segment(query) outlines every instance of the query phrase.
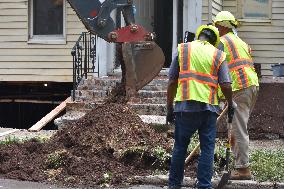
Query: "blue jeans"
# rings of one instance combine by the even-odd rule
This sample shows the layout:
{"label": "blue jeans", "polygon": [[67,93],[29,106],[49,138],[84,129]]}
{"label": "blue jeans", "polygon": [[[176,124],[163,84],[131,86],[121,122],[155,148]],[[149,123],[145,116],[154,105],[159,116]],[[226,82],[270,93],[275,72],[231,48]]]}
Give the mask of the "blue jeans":
{"label": "blue jeans", "polygon": [[209,111],[203,111],[201,112],[180,112],[176,113],[175,134],[175,141],[172,156],[169,177],[169,188],[180,188],[184,177],[184,165],[188,147],[191,138],[194,133],[198,130],[201,152],[198,163],[197,180],[197,187],[201,189],[212,189],[211,180],[213,175],[214,151],[215,146],[216,128],[216,124],[217,114],[213,112]]}

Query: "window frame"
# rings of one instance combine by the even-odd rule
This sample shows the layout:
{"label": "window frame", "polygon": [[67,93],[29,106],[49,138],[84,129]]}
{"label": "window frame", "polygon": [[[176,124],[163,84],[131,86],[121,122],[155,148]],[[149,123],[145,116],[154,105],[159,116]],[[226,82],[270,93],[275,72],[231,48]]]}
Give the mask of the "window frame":
{"label": "window frame", "polygon": [[244,15],[243,6],[243,2],[246,0],[237,0],[237,11],[238,15],[237,13],[238,19],[239,21],[248,22],[254,22],[267,23],[271,23],[272,19],[272,0],[267,0],[270,2],[268,3],[269,9],[269,16],[267,17],[245,17]]}
{"label": "window frame", "polygon": [[34,22],[33,24],[34,19],[33,16],[34,12],[33,5],[34,0],[29,0],[28,12],[29,16],[28,33],[28,39],[27,43],[30,44],[66,44],[66,10],[67,12],[66,4],[67,4],[65,0],[63,0],[63,33],[59,35],[35,35],[33,34],[34,28],[33,29]]}

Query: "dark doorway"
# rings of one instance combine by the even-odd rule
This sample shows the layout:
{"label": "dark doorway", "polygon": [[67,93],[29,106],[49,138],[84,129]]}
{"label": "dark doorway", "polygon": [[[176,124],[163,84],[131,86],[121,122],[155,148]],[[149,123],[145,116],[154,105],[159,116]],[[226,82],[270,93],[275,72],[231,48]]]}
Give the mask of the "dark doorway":
{"label": "dark doorway", "polygon": [[154,9],[155,9],[154,20],[154,32],[156,33],[157,37],[157,43],[162,49],[165,55],[165,62],[164,67],[169,67],[171,63],[172,55],[172,50],[173,22],[173,0],[155,0]]}

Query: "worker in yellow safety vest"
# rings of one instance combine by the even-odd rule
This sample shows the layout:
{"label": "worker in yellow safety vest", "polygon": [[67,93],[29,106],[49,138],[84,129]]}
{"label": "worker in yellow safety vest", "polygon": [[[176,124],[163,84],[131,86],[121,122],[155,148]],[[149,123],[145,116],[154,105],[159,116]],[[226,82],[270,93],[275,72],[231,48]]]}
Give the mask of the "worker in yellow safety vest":
{"label": "worker in yellow safety vest", "polygon": [[[187,149],[193,134],[198,131],[200,141],[201,153],[198,164],[197,181],[197,188],[201,188],[212,189],[211,180],[213,173],[213,165],[216,129],[217,112],[219,111],[217,93],[218,85],[220,85],[229,105],[228,119],[232,119],[234,111],[232,107],[232,96],[231,79],[229,75],[229,70],[226,61],[226,54],[216,48],[219,41],[219,33],[217,28],[211,25],[203,25],[198,28],[196,34],[197,40],[192,42],[179,44],[177,49],[173,56],[173,60],[170,67],[167,94],[167,122],[175,123],[175,141],[172,156],[169,177],[169,188],[176,189],[181,188],[184,175],[184,166]],[[175,101],[175,107],[172,106]]]}
{"label": "worker in yellow safety vest", "polygon": [[214,24],[219,30],[221,38],[218,48],[227,54],[226,59],[229,68],[232,81],[233,98],[237,105],[237,106],[233,120],[232,129],[232,150],[235,157],[235,170],[231,172],[230,180],[244,180],[253,178],[249,167],[249,137],[247,127],[248,120],[256,101],[259,85],[257,74],[255,71],[252,60],[250,47],[237,35],[237,30],[238,22],[230,12],[226,11],[221,11],[215,17]]}

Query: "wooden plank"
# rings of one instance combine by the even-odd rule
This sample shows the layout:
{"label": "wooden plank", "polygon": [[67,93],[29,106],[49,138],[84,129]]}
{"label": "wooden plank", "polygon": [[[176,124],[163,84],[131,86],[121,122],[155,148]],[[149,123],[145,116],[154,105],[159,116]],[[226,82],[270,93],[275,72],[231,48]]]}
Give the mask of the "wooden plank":
{"label": "wooden plank", "polygon": [[28,33],[28,29],[26,28],[11,29],[7,29],[1,28],[0,31],[0,35],[8,35],[6,34],[13,35],[17,35],[21,34],[22,35],[26,35],[27,37]]}
{"label": "wooden plank", "polygon": [[284,44],[284,39],[257,39],[243,38],[243,40],[247,42],[247,43],[251,45],[252,44],[269,44],[280,45]]}
{"label": "wooden plank", "polygon": [[254,61],[255,63],[274,64],[283,62],[283,58],[274,58],[260,57],[254,57]]}
{"label": "wooden plank", "polygon": [[55,61],[59,62],[63,61],[64,62],[68,61],[72,61],[72,57],[68,55],[67,56],[61,55],[63,56],[48,56],[41,55],[37,56],[2,56],[0,57],[0,61],[5,61],[3,62],[9,61],[13,62],[18,61],[24,61],[29,62],[27,61],[34,62],[32,61],[41,62],[48,62]]}
{"label": "wooden plank", "polygon": [[0,37],[0,41],[3,42],[14,42],[12,41],[17,42],[27,42],[28,38],[27,36],[19,35],[15,36],[17,35],[7,35],[7,34],[3,36],[1,34]]}
{"label": "wooden plank", "polygon": [[284,1],[277,1],[273,0],[272,3],[272,8],[279,7],[284,7]]}
{"label": "wooden plank", "polygon": [[11,134],[17,131],[20,131],[17,129],[14,129],[10,130],[0,133],[0,137],[2,137],[6,135]]}
{"label": "wooden plank", "polygon": [[[44,76],[47,75],[54,75],[52,76],[61,75],[72,75],[73,73],[73,69],[54,69],[50,68],[44,69],[21,69],[15,68],[9,69],[11,68],[6,68],[4,69],[0,68],[0,75],[40,75]],[[69,63],[72,64],[72,62]]]}
{"label": "wooden plank", "polygon": [[269,45],[258,44],[254,44],[256,45],[251,45],[252,50],[267,51],[282,51],[280,52],[284,51],[284,44],[280,46],[279,45],[267,44]]}
{"label": "wooden plank", "polygon": [[66,105],[67,102],[71,102],[71,97],[68,97],[67,99],[54,109],[44,117],[40,120],[34,125],[30,128],[29,127],[28,131],[37,131],[41,130],[44,126],[52,120],[60,113],[65,109]]}
{"label": "wooden plank", "polygon": [[71,75],[65,76],[67,75],[60,75],[56,76],[52,75],[0,75],[0,81],[15,81],[19,82],[20,81],[27,82],[31,82],[33,81],[37,82],[41,81],[50,82],[72,82],[73,80],[73,76]]}
{"label": "wooden plank", "polygon": [[4,15],[2,16],[13,15],[11,16],[17,15],[21,15],[26,16],[28,13],[27,9],[5,9],[0,11],[0,16]]}
{"label": "wooden plank", "polygon": [[0,10],[7,9],[16,9],[14,8],[19,9],[25,9],[27,8],[27,4],[26,6],[25,2],[19,2],[17,3],[1,3],[0,6]]}
{"label": "wooden plank", "polygon": [[[63,55],[67,56],[71,56],[71,49],[65,48],[67,49],[53,49],[35,48],[30,48],[22,49],[16,48],[11,51],[11,49],[1,49],[0,51],[0,55],[11,55],[16,56],[14,55],[21,56],[25,56],[29,55],[32,56],[45,55],[58,56]],[[1,35],[0,37],[1,39]]]}
{"label": "wooden plank", "polygon": [[209,4],[208,0],[202,0],[202,6],[208,6],[208,2]]}
{"label": "wooden plank", "polygon": [[278,14],[274,13],[273,15],[272,13],[272,19],[277,19],[281,20],[282,19],[283,21],[283,14]]}
{"label": "wooden plank", "polygon": [[[272,9],[272,13],[284,14],[284,7],[273,7]],[[283,5],[284,5],[284,4],[283,3]],[[283,17],[283,19],[284,19],[284,18]]]}
{"label": "wooden plank", "polygon": [[36,49],[34,48],[49,49],[70,49],[71,52],[71,50],[75,44],[74,42],[67,42],[67,44],[56,44],[58,45],[52,44],[28,44],[25,42],[2,42],[4,43],[0,43],[0,49],[8,49],[21,48],[19,49],[25,48]]}
{"label": "wooden plank", "polygon": [[28,26],[28,22],[17,22],[1,23],[0,21],[0,28],[5,29],[16,29],[27,28]]}
{"label": "wooden plank", "polygon": [[31,68],[38,69],[72,69],[72,62],[49,62],[48,64],[45,62],[13,62],[13,64],[10,63],[12,62],[0,62],[0,68],[5,69],[9,68],[12,69],[33,69]]}
{"label": "wooden plank", "polygon": [[266,38],[267,39],[273,39],[277,38],[282,39],[284,38],[284,33],[280,32],[277,32],[273,33],[273,35],[269,32],[264,32],[258,31],[260,32],[239,32],[239,36],[242,38],[248,38],[257,39],[257,38],[261,40]]}
{"label": "wooden plank", "polygon": [[226,7],[236,7],[237,5],[237,0],[231,1],[233,0],[224,0],[223,2],[223,6]]}
{"label": "wooden plank", "polygon": [[274,73],[270,70],[261,70],[261,75],[264,76],[272,76],[273,74]]}
{"label": "wooden plank", "polygon": [[268,57],[275,58],[283,58],[284,60],[284,45],[282,45],[282,50],[283,50],[282,52],[280,51],[255,51],[252,52],[253,57],[263,57],[270,58]]}
{"label": "wooden plank", "polygon": [[257,32],[261,31],[264,32],[268,32],[275,33],[284,32],[284,27],[282,26],[263,26],[259,25],[259,26],[250,25],[244,26],[244,25],[239,28],[239,31],[248,32],[248,31]]}
{"label": "wooden plank", "polygon": [[16,16],[1,16],[0,22],[2,23],[17,22],[27,22],[27,16],[20,16],[14,15]]}

